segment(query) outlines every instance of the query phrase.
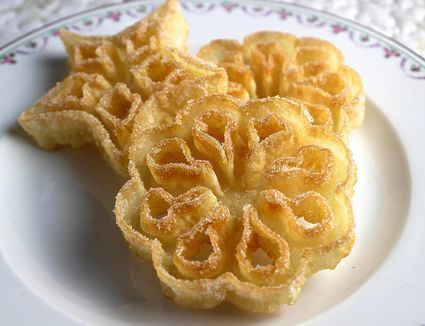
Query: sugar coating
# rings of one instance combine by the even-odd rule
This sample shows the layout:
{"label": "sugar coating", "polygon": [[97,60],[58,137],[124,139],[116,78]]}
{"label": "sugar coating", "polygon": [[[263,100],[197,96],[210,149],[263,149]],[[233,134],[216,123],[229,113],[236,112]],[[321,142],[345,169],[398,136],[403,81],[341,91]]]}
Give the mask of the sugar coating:
{"label": "sugar coating", "polygon": [[214,40],[200,49],[198,56],[221,66],[226,69],[229,76],[229,88],[228,93],[243,100],[261,98],[278,95],[296,99],[303,102],[306,106],[313,119],[313,124],[325,126],[347,140],[351,129],[360,127],[364,118],[365,106],[362,83],[357,73],[351,68],[345,65],[341,52],[331,43],[321,39],[305,37],[297,38],[291,34],[280,32],[264,31],[247,35],[242,44],[234,40]]}
{"label": "sugar coating", "polygon": [[[179,111],[173,123],[134,133],[129,155],[133,163],[130,168],[132,178],[122,189],[117,197],[115,211],[117,222],[134,252],[146,259],[152,259],[165,294],[181,305],[202,308],[211,308],[226,300],[245,310],[261,312],[272,312],[282,304],[294,304],[308,276],[322,269],[332,268],[351,251],[354,239],[354,225],[350,198],[355,180],[355,167],[346,144],[325,127],[313,126],[305,113],[305,107],[297,101],[274,97],[242,102],[229,95],[215,94],[191,101]],[[268,257],[267,263],[257,261],[255,252],[262,250]],[[136,197],[128,195],[138,193]]]}
{"label": "sugar coating", "polygon": [[59,33],[67,51],[70,74],[20,116],[19,123],[27,133],[34,137],[39,146],[48,149],[64,146],[80,147],[87,143],[93,143],[117,173],[127,176],[128,152],[131,135],[136,120],[145,122],[137,124],[138,128],[149,128],[172,120],[176,113],[173,108],[184,105],[188,101],[210,93],[227,92],[227,75],[223,69],[186,53],[187,24],[181,14],[178,0],[169,0],[145,18],[115,35],[109,36],[89,36],[77,34],[64,29]]}

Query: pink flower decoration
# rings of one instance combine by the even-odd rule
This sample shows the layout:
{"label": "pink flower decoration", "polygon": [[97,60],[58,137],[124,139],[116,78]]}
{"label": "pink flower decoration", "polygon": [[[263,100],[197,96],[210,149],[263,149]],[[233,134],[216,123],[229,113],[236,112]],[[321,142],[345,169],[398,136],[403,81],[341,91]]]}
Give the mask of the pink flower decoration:
{"label": "pink flower decoration", "polygon": [[421,67],[418,65],[412,65],[410,68],[411,71],[417,73],[415,72],[419,72],[421,71]]}
{"label": "pink flower decoration", "polygon": [[332,31],[335,34],[339,34],[340,32],[344,32],[348,29],[347,28],[346,26],[342,26],[338,24],[333,24],[335,25],[331,25]]}
{"label": "pink flower decoration", "polygon": [[238,7],[238,4],[234,3],[226,2],[222,4],[222,8],[223,7],[225,11],[230,12],[234,9]]}
{"label": "pink flower decoration", "polygon": [[397,50],[388,48],[384,48],[384,57],[386,58],[395,57],[399,57],[400,55],[400,54]]}
{"label": "pink flower decoration", "polygon": [[120,12],[109,12],[107,16],[107,18],[108,18],[116,22],[120,20],[121,14]]}
{"label": "pink flower decoration", "polygon": [[277,11],[277,13],[280,19],[284,20],[288,18],[288,17],[292,15],[293,14],[289,12],[284,9],[281,9]]}
{"label": "pink flower decoration", "polygon": [[14,59],[15,55],[14,53],[10,53],[2,57],[0,57],[0,64],[15,64],[16,62],[15,57]]}

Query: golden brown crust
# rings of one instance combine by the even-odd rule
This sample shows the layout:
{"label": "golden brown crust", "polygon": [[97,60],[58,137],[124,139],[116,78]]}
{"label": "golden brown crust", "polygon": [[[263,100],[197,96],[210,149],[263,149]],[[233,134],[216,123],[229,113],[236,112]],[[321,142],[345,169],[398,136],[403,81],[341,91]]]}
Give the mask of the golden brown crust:
{"label": "golden brown crust", "polygon": [[68,61],[71,72],[97,73],[101,74],[110,81],[115,82],[120,81],[125,82],[128,77],[128,69],[139,61],[167,47],[176,49],[186,51],[186,43],[189,31],[187,23],[181,13],[179,1],[175,0],[168,0],[165,4],[161,6],[146,17],[132,25],[115,35],[109,36],[94,36],[80,35],[69,31],[65,29],[60,30],[60,36],[63,42],[68,55]]}
{"label": "golden brown crust", "polygon": [[[352,69],[343,65],[342,56],[332,44],[317,39],[297,38],[290,34],[263,32],[249,35],[242,45],[234,41],[216,41],[199,51],[201,57],[220,64],[222,68],[184,53],[188,27],[181,15],[177,0],[169,0],[148,17],[114,36],[83,36],[63,30],[61,36],[69,55],[71,74],[20,116],[19,123],[45,149],[66,145],[79,147],[86,143],[96,144],[108,162],[119,174],[126,175],[128,166],[131,178],[118,193],[115,207],[116,221],[132,251],[145,260],[152,260],[165,295],[184,306],[208,309],[226,301],[248,311],[269,312],[276,310],[280,304],[294,303],[308,277],[319,270],[333,268],[350,252],[354,242],[354,224],[350,199],[356,179],[355,167],[349,149],[330,129],[346,138],[349,128],[360,125],[362,118],[361,81]],[[302,101],[274,97],[269,95],[285,95]]]}
{"label": "golden brown crust", "polygon": [[71,74],[57,85],[20,116],[19,122],[26,132],[33,136],[41,147],[48,149],[68,145],[76,148],[88,143],[96,145],[111,166],[121,175],[127,175],[128,149],[132,131],[136,121],[138,132],[142,129],[168,122],[176,116],[175,107],[183,107],[187,101],[212,93],[227,91],[227,75],[223,69],[183,52],[188,32],[187,25],[180,13],[178,1],[170,0],[146,18],[113,36],[85,36],[62,30],[61,36],[68,53]]}
{"label": "golden brown crust", "polygon": [[[307,108],[297,102],[277,97],[250,101],[243,103],[228,95],[216,94],[191,101],[178,113],[173,123],[143,131],[133,138],[129,156],[131,180],[126,183],[117,196],[115,208],[116,220],[132,250],[144,259],[152,260],[165,295],[170,297],[180,305],[208,309],[226,300],[247,311],[270,312],[276,310],[280,304],[294,304],[304,283],[311,274],[323,269],[332,268],[351,251],[354,240],[354,223],[349,195],[355,181],[355,169],[350,152],[344,143],[324,127],[311,125],[306,114]],[[266,258],[256,257],[262,251]]]}
{"label": "golden brown crust", "polygon": [[351,129],[359,127],[364,119],[365,103],[361,81],[358,75],[354,70],[343,63],[343,57],[339,50],[332,44],[320,39],[303,37],[298,39],[293,35],[280,32],[263,31],[247,35],[242,44],[232,40],[216,40],[201,48],[198,54],[203,59],[214,62],[227,70],[230,84],[229,94],[244,100],[278,95],[296,99],[305,103],[314,120],[313,124],[326,126],[346,140]]}

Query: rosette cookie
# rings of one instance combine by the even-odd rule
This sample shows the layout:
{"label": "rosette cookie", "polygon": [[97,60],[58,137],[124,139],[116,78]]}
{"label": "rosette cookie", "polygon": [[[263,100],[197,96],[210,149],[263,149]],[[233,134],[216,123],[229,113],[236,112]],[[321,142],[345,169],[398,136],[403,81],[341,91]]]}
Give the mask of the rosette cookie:
{"label": "rosette cookie", "polygon": [[[20,116],[19,123],[27,133],[34,137],[41,148],[53,149],[59,146],[70,146],[77,148],[87,143],[92,143],[98,147],[109,164],[120,174],[127,175],[127,169],[129,141],[135,119],[143,119],[146,128],[169,121],[175,116],[175,107],[183,107],[187,101],[212,93],[227,92],[227,75],[223,69],[167,45],[184,48],[187,30],[176,1],[168,1],[166,5],[160,7],[145,19],[114,36],[107,37],[79,36],[65,31],[62,35],[69,53],[71,74],[57,85]],[[173,31],[176,27],[182,30]]]}
{"label": "rosette cookie", "polygon": [[314,126],[309,122],[307,108],[299,102],[278,97],[250,101],[243,103],[229,95],[215,94],[193,101],[178,113],[173,123],[142,132],[134,131],[130,154],[129,167],[131,178],[118,193],[115,208],[116,220],[132,251],[144,260],[151,260],[160,280],[163,293],[180,305],[208,309],[227,301],[247,311],[268,312],[276,310],[280,304],[294,303],[308,277],[319,270],[333,268],[350,252],[354,242],[354,224],[350,198],[355,180],[355,168],[349,149],[334,133],[322,126]]}
{"label": "rosette cookie", "polygon": [[189,29],[187,23],[181,13],[179,0],[169,0],[145,18],[139,21],[115,35],[107,36],[97,36],[81,35],[62,28],[60,35],[68,55],[68,62],[71,73],[80,72],[101,74],[109,81],[114,83],[119,81],[128,83],[129,69],[147,57],[158,52],[167,47],[186,51],[186,45]]}
{"label": "rosette cookie", "polygon": [[345,65],[341,52],[332,44],[324,40],[313,38],[297,38],[293,35],[280,32],[259,32],[246,36],[242,44],[234,40],[216,40],[200,49],[198,56],[204,59],[218,64],[227,70],[230,82],[229,87],[229,94],[244,100],[279,95],[285,97],[294,98],[304,103],[313,118],[313,124],[326,126],[330,128],[346,140],[351,129],[359,127],[364,119],[365,103],[361,79],[353,69]]}

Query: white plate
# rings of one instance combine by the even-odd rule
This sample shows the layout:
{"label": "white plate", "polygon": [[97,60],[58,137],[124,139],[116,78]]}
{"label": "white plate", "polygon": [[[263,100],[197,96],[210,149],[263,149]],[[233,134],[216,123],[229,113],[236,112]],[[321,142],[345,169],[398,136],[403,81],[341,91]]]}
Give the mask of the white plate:
{"label": "white plate", "polygon": [[194,52],[201,45],[215,38],[242,38],[244,34],[263,29],[289,31],[295,34],[322,37],[334,43],[345,53],[347,63],[361,74],[368,100],[366,120],[362,128],[353,132],[350,144],[357,162],[359,180],[355,189],[354,206],[357,225],[357,241],[352,254],[333,271],[322,271],[310,279],[295,306],[283,307],[273,315],[251,315],[226,304],[209,312],[180,308],[160,294],[158,282],[150,265],[140,262],[130,254],[113,220],[112,210],[115,195],[124,181],[115,176],[98,155],[90,150],[45,152],[37,148],[16,124],[16,117],[66,73],[65,54],[57,35],[57,28],[65,25],[74,30],[89,33],[114,33],[143,16],[156,5],[157,1],[144,1],[104,7],[65,19],[29,34],[0,50],[0,96],[2,107],[0,122],[0,242],[2,254],[0,262],[0,324],[76,325],[81,324],[132,324],[241,325],[258,324],[277,325],[303,322],[336,324],[385,323],[418,325],[425,322],[423,307],[425,300],[425,217],[425,162],[424,145],[425,61],[411,51],[371,30],[340,18],[306,8],[269,1],[183,2],[184,14],[191,26],[190,49]]}

